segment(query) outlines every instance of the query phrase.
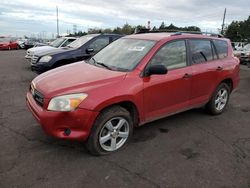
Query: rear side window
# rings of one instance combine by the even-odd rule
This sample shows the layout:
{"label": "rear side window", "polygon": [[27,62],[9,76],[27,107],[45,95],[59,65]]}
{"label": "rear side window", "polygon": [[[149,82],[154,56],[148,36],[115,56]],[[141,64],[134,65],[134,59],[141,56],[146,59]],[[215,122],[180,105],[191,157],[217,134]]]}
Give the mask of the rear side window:
{"label": "rear side window", "polygon": [[211,42],[208,40],[202,40],[192,39],[194,40],[189,40],[190,49],[191,53],[192,64],[197,64],[213,60],[213,55],[212,51]]}
{"label": "rear side window", "polygon": [[227,57],[228,55],[228,45],[226,41],[218,40],[213,40],[213,42],[214,44],[220,60],[221,59],[222,59]]}

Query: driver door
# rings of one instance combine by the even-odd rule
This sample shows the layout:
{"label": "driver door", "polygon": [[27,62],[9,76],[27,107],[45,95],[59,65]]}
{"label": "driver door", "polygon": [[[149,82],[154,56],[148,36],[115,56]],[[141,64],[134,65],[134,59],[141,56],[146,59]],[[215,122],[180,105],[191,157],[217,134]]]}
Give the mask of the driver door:
{"label": "driver door", "polygon": [[166,43],[152,58],[147,66],[155,64],[162,64],[168,69],[168,73],[164,75],[152,75],[148,77],[143,77],[144,91],[143,96],[145,121],[149,121],[163,117],[175,112],[183,110],[189,106],[191,83],[190,79],[192,75],[191,71],[192,71],[187,62],[187,57],[186,40],[179,40],[172,42]]}

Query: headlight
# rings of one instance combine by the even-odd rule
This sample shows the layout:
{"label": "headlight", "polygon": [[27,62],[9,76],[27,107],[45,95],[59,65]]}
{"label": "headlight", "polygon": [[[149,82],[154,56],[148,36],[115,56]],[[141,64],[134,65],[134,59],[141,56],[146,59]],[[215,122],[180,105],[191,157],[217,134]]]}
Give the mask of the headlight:
{"label": "headlight", "polygon": [[48,62],[53,58],[50,56],[44,56],[38,61],[41,62]]}
{"label": "headlight", "polygon": [[88,95],[84,93],[80,94],[74,94],[66,95],[55,97],[51,99],[48,106],[48,110],[55,111],[72,111],[76,109],[79,105]]}

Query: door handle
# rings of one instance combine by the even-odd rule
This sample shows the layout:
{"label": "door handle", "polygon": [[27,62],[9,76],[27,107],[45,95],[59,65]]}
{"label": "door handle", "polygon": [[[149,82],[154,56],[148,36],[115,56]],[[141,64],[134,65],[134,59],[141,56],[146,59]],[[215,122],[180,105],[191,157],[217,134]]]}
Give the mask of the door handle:
{"label": "door handle", "polygon": [[184,73],[183,79],[187,79],[192,77],[192,74],[190,74],[186,73],[185,75]]}
{"label": "door handle", "polygon": [[216,70],[218,71],[222,71],[224,69],[222,67],[218,66]]}

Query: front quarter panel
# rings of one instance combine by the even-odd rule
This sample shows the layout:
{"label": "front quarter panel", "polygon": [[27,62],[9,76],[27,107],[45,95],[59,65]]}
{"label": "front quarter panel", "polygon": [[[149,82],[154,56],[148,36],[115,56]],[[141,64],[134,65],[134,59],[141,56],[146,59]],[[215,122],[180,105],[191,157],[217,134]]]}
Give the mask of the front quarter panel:
{"label": "front quarter panel", "polygon": [[108,86],[106,85],[102,87],[95,88],[94,90],[87,92],[88,96],[80,105],[79,107],[82,108],[86,109],[100,112],[100,111],[109,106],[122,102],[132,102],[136,107],[139,113],[140,119],[143,119],[143,113],[142,115],[143,109],[142,110],[143,104],[143,84],[141,79],[138,74],[137,76],[133,75],[128,75],[120,82],[115,83]]}

